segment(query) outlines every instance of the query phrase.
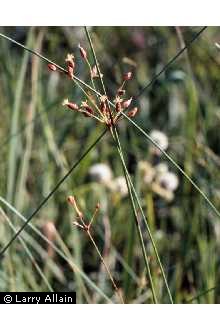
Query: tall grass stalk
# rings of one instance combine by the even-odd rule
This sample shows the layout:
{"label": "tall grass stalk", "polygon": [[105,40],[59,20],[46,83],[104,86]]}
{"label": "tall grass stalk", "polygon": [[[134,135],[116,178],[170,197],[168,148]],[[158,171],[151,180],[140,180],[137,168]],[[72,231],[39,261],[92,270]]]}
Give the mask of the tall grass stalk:
{"label": "tall grass stalk", "polygon": [[170,302],[173,303],[173,301],[171,293],[169,287],[164,270],[161,262],[157,248],[152,234],[145,215],[139,199],[132,181],[127,169],[124,158],[123,153],[118,135],[116,128],[115,129],[115,136],[116,136],[121,157],[121,159],[124,165],[123,166],[130,185],[132,189],[139,208],[145,223],[149,237],[153,247],[156,257],[158,263],[162,274],[163,278],[168,294]]}
{"label": "tall grass stalk", "polygon": [[120,142],[118,136],[116,132],[116,129],[113,128],[112,133],[113,138],[115,141],[117,145],[117,149],[120,157],[125,177],[130,199],[135,220],[136,227],[138,232],[138,235],[142,250],[142,252],[147,273],[149,281],[154,303],[158,303],[153,281],[150,268],[149,262],[143,237],[140,225],[140,222],[135,204],[135,203],[130,183],[127,169],[120,146]]}
{"label": "tall grass stalk", "polygon": [[[20,109],[22,97],[23,88],[25,80],[25,75],[27,68],[29,56],[28,52],[24,52],[19,73],[17,82],[15,88],[15,97],[14,101],[12,118],[11,123],[11,129],[10,134],[13,135],[17,131],[18,127]],[[9,155],[8,167],[7,192],[7,199],[9,202],[13,202],[15,187],[16,173],[17,155],[18,145],[18,141],[11,140],[10,144]],[[28,34],[27,39],[27,47],[31,47],[33,36],[33,28],[31,28]]]}

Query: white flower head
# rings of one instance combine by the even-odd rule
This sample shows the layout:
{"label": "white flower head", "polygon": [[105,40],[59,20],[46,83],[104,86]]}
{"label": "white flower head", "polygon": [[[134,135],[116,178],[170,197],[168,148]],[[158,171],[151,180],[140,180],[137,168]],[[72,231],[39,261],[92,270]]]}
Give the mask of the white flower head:
{"label": "white flower head", "polygon": [[179,180],[176,174],[175,174],[171,172],[165,172],[160,174],[157,179],[159,183],[163,188],[167,189],[167,190],[172,192],[176,190],[179,184]]}
{"label": "white flower head", "polygon": [[121,176],[118,177],[113,180],[112,186],[112,190],[119,193],[122,197],[124,197],[128,194],[128,190],[125,177]]}
{"label": "white flower head", "polygon": [[[159,145],[159,146],[163,151],[167,150],[168,146],[168,137],[162,132],[158,130],[153,130],[150,132],[150,136],[153,141]],[[156,154],[159,155],[161,155],[161,151],[154,145],[151,147],[151,151]]]}
{"label": "white flower head", "polygon": [[155,170],[149,162],[145,161],[140,161],[138,164],[138,169],[139,167],[140,174],[143,179],[143,182],[147,184],[149,184],[153,181],[155,174]]}
{"label": "white flower head", "polygon": [[164,162],[163,162],[159,163],[159,164],[155,166],[155,169],[157,173],[157,175],[163,174],[168,172],[168,164]]}
{"label": "white flower head", "polygon": [[101,183],[107,183],[111,181],[112,179],[112,173],[111,168],[106,164],[102,163],[98,163],[90,167],[89,172],[89,174],[92,180]]}

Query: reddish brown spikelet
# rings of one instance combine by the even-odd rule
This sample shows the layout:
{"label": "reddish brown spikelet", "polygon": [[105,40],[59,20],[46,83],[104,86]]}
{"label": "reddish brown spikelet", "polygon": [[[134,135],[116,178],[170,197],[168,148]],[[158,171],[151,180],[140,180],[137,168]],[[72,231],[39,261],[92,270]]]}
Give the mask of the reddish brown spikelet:
{"label": "reddish brown spikelet", "polygon": [[127,115],[128,115],[128,117],[132,118],[133,117],[138,113],[139,109],[136,107],[134,108],[130,111],[129,111]]}
{"label": "reddish brown spikelet", "polygon": [[124,74],[123,79],[125,81],[127,81],[132,79],[132,72],[128,72]]}
{"label": "reddish brown spikelet", "polygon": [[121,96],[125,95],[125,90],[121,89],[118,89],[117,93],[120,97]]}
{"label": "reddish brown spikelet", "polygon": [[132,96],[131,98],[123,102],[122,105],[123,109],[125,109],[129,107],[132,101]]}
{"label": "reddish brown spikelet", "polygon": [[100,76],[98,76],[97,68],[95,65],[91,70],[91,76],[92,78],[96,78]]}
{"label": "reddish brown spikelet", "polygon": [[100,209],[100,205],[99,201],[96,205],[96,210],[98,211]]}
{"label": "reddish brown spikelet", "polygon": [[100,109],[102,113],[106,113],[107,109],[106,100],[107,102],[107,96],[103,95],[100,97]]}
{"label": "reddish brown spikelet", "polygon": [[52,71],[56,71],[57,69],[56,65],[50,63],[47,65],[49,70]]}
{"label": "reddish brown spikelet", "polygon": [[79,109],[78,105],[72,102],[68,102],[70,101],[67,99],[65,99],[62,104],[63,106],[67,106],[69,109],[77,111]]}
{"label": "reddish brown spikelet", "polygon": [[116,102],[116,112],[121,112],[122,109],[121,102]]}
{"label": "reddish brown spikelet", "polygon": [[114,101],[115,105],[116,112],[121,112],[122,108],[122,101],[124,101],[120,98],[121,97],[117,95]]}
{"label": "reddish brown spikelet", "polygon": [[81,56],[83,59],[87,59],[87,53],[83,47],[82,48],[80,44],[79,43],[78,47],[80,51]]}
{"label": "reddish brown spikelet", "polygon": [[86,109],[86,114],[84,111],[84,115],[87,117],[91,116],[94,112],[92,108],[87,104],[87,100],[86,102],[82,102],[81,106],[85,111]]}
{"label": "reddish brown spikelet", "polygon": [[68,196],[67,200],[74,208],[76,212],[80,219],[84,218],[83,217],[83,213],[80,211],[78,207],[74,196]]}
{"label": "reddish brown spikelet", "polygon": [[89,107],[88,107],[86,111],[88,111],[83,113],[85,117],[92,117],[90,116],[94,114],[94,113],[93,109]]}
{"label": "reddish brown spikelet", "polygon": [[74,68],[73,67],[68,65],[67,69],[69,78],[72,80],[74,76]]}
{"label": "reddish brown spikelet", "polygon": [[72,67],[74,71],[75,66],[74,55],[72,54],[67,54],[67,56],[65,60],[65,62],[66,62],[68,67]]}

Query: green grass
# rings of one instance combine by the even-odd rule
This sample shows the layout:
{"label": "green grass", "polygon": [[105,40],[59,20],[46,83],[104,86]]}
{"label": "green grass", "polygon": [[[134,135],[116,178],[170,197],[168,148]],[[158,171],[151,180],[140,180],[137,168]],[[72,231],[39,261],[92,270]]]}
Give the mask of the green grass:
{"label": "green grass", "polygon": [[[147,219],[172,297],[175,303],[219,303],[218,284],[220,274],[219,269],[219,218],[212,208],[220,209],[219,138],[219,97],[218,87],[220,75],[219,66],[220,54],[213,44],[219,39],[219,28],[208,28],[192,45],[185,56],[179,57],[158,80],[135,101],[141,111],[134,119],[136,126],[125,117],[117,127],[126,165],[138,198],[135,203],[146,250],[154,288],[159,303],[169,303],[169,295],[143,219]],[[73,228],[74,215],[66,201],[68,195],[75,194],[89,219],[98,200],[101,204],[101,211],[93,230],[93,236],[127,302],[152,303],[152,294],[136,230],[129,196],[123,196],[90,179],[88,174],[91,166],[101,162],[109,165],[115,177],[123,175],[121,160],[111,136],[108,132],[88,154],[30,222],[38,231],[32,231],[29,226],[11,246],[0,263],[0,291],[46,291],[50,289],[56,291],[77,290],[77,302],[88,303],[117,302],[117,297],[95,251],[85,235]],[[1,167],[0,194],[0,244],[2,249],[13,234],[33,212],[70,168],[100,135],[104,128],[89,118],[85,118],[62,107],[62,100],[67,97],[78,103],[85,97],[82,91],[62,74],[48,72],[46,63],[41,58],[36,66],[34,56],[0,38],[0,79],[2,87],[0,91],[0,137],[3,144],[0,148]],[[112,96],[120,83],[121,75],[128,70],[134,71],[134,77],[127,85],[127,96],[137,95],[160,70],[181,48],[174,28],[103,28],[89,29],[107,93]],[[77,47],[78,43],[86,48],[91,62],[93,58],[86,35],[78,37],[80,28],[71,28],[64,33],[64,28],[29,29],[19,32],[12,28],[2,28],[0,32],[4,33],[33,49],[63,67],[66,54],[73,51],[76,57],[78,77],[90,85],[88,69],[81,59]],[[159,129],[167,134],[169,141],[168,155],[171,159],[166,160],[166,154],[161,156],[159,161],[167,161],[170,169],[178,175],[180,183],[172,201],[168,202],[145,185],[138,168],[138,161],[151,159],[149,133],[152,129]],[[47,242],[39,235],[46,223],[52,221],[55,225],[58,235],[55,240],[54,257],[47,256]],[[172,160],[176,162],[199,187],[209,200],[204,200],[196,187],[177,170]],[[186,44],[200,28],[183,28],[183,37]],[[102,85],[95,80],[95,86],[101,90]],[[39,40],[41,33],[43,42],[39,47]]]}

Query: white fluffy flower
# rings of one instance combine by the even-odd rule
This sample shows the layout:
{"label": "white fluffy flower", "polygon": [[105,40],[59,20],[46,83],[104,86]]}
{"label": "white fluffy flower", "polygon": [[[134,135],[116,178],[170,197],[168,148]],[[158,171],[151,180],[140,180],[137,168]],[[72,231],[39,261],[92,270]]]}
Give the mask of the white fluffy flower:
{"label": "white fluffy flower", "polygon": [[[164,151],[168,148],[168,137],[162,132],[157,130],[153,130],[150,132],[150,136],[153,141],[158,144],[160,148]],[[162,154],[161,153],[161,152],[157,147],[153,145],[151,149],[152,151],[158,155]]]}
{"label": "white fluffy flower", "polygon": [[149,162],[145,161],[139,161],[138,166],[141,176],[142,179],[143,177],[143,182],[147,184],[149,184],[153,181],[155,174],[155,170]]}
{"label": "white fluffy flower", "polygon": [[157,179],[159,183],[163,188],[167,189],[167,190],[172,192],[176,190],[179,184],[179,180],[175,173],[169,172],[165,172],[160,174]]}
{"label": "white fluffy flower", "polygon": [[120,176],[116,178],[115,178],[112,183],[112,190],[119,193],[122,197],[124,197],[128,194],[128,190],[125,177],[121,176]]}
{"label": "white fluffy flower", "polygon": [[158,175],[163,174],[167,172],[168,172],[168,164],[164,162],[163,162],[159,163],[159,164],[155,166],[155,169]]}
{"label": "white fluffy flower", "polygon": [[109,166],[103,163],[98,163],[89,168],[89,174],[92,180],[96,181],[97,182],[103,183],[107,183],[112,180],[112,172]]}

